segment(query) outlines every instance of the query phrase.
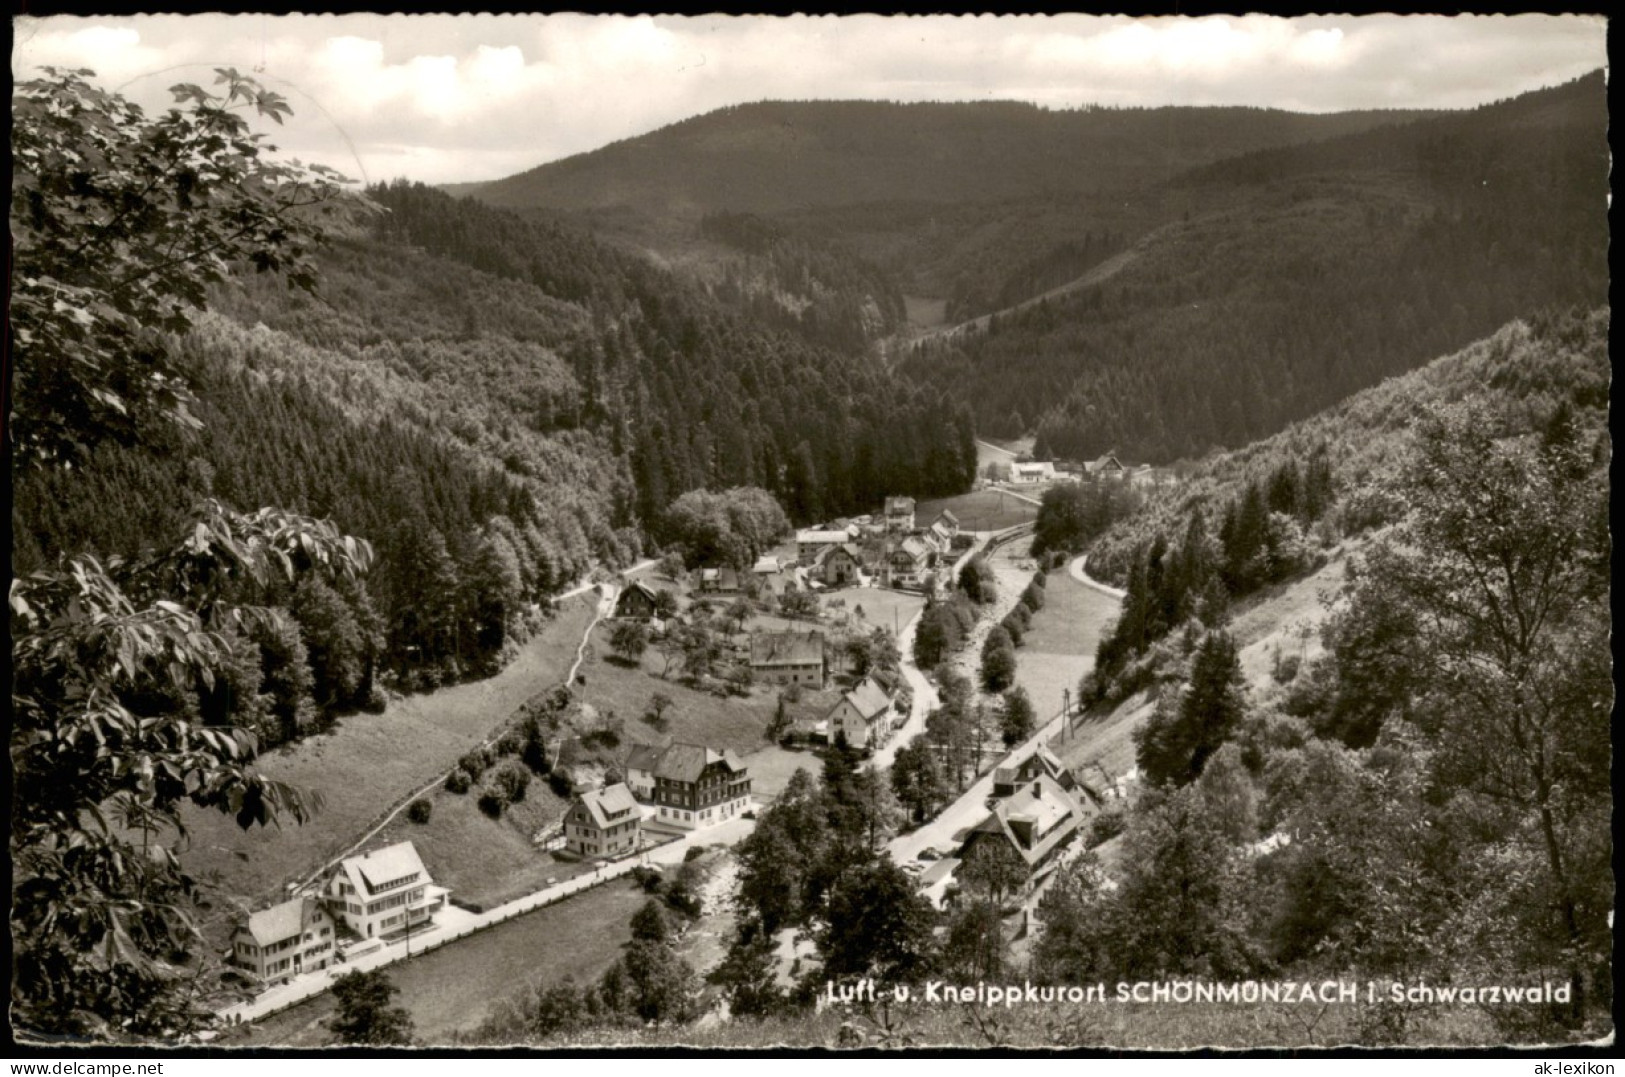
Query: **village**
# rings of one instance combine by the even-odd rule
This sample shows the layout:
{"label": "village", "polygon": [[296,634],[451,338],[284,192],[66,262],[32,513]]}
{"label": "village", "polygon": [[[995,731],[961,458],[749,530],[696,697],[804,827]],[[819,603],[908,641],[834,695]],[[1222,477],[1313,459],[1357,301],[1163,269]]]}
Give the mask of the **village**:
{"label": "village", "polygon": [[[671,558],[637,567],[627,578],[595,585],[598,616],[588,630],[571,689],[588,703],[569,704],[556,692],[547,745],[554,791],[569,788],[561,815],[532,835],[532,854],[546,864],[526,874],[542,885],[499,901],[471,900],[437,872],[435,853],[397,819],[274,903],[244,915],[231,936],[230,957],[252,995],[221,1010],[228,1025],[255,1020],[324,992],[341,973],[399,962],[638,870],[683,864],[707,848],[727,848],[748,834],[759,808],[774,801],[796,769],[820,770],[820,752],[837,745],[882,771],[920,734],[939,701],[932,678],[913,664],[912,638],[925,603],[951,591],[968,561],[1007,548],[1000,569],[1015,585],[984,613],[982,631],[1015,606],[1020,581],[1033,567],[1015,557],[1029,535],[1035,488],[1078,479],[1047,466],[1046,480],[1015,479],[962,496],[961,507],[978,514],[991,493],[1026,518],[994,530],[968,531],[952,507],[921,507],[912,497],[888,497],[879,513],[799,529],[751,563],[686,566]],[[906,828],[887,851],[939,907],[957,900],[956,870],[973,844],[1005,843],[1027,867],[1029,880],[1010,911],[1010,933],[1025,935],[1031,911],[1056,867],[1082,848],[1089,821],[1120,788],[1082,778],[1052,750],[1067,735],[1070,716],[1064,710],[1013,747],[994,737],[976,751],[974,783],[924,825]],[[683,723],[664,736],[685,703],[723,717],[742,706],[770,716],[761,747],[715,723]],[[613,702],[647,691],[649,706],[638,723],[616,717]],[[481,768],[464,758],[435,797],[454,802],[459,773]],[[1108,468],[1098,480],[1124,481],[1129,469]],[[501,771],[500,754],[487,753],[489,773]],[[1096,585],[1108,611],[1116,606],[1109,589]],[[786,939],[786,962],[806,954]],[[1076,667],[1059,675],[1075,685]],[[726,731],[706,742],[707,727]]]}

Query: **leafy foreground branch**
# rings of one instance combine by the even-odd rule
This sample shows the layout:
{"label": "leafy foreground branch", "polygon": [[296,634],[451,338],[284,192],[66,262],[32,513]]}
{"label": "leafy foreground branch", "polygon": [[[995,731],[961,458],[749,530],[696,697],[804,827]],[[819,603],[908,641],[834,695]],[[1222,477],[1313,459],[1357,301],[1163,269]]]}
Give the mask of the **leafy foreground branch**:
{"label": "leafy foreground branch", "polygon": [[76,557],[58,568],[14,580],[10,592],[13,673],[11,755],[15,786],[12,823],[14,968],[13,1015],[19,1025],[39,1032],[114,1038],[176,1035],[203,1019],[219,984],[196,919],[202,901],[197,883],[183,871],[175,853],[186,837],[182,813],[185,803],[231,813],[242,828],[267,825],[284,815],[303,822],[313,805],[296,791],[253,770],[258,741],[232,719],[260,699],[258,655],[242,634],[256,624],[278,624],[281,613],[254,603],[305,575],[351,579],[370,564],[371,548],[324,522],[269,509],[243,516],[210,501],[186,538],[173,549],[135,560]]}

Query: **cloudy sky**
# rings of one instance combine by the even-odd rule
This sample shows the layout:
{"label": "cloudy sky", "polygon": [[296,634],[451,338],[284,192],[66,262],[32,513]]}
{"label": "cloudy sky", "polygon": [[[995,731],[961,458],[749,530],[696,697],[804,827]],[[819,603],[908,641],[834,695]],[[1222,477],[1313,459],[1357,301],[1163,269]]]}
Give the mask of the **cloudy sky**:
{"label": "cloudy sky", "polygon": [[1017,99],[1055,107],[1082,105],[1247,104],[1311,111],[1377,107],[1468,107],[1576,77],[1605,64],[1605,22],[1599,17],[1318,17],[1314,18],[924,17],[322,16],[21,17],[14,22],[13,76],[27,79],[41,64],[93,68],[101,81],[152,109],[169,103],[166,88],[182,80],[208,84],[217,65],[252,72],[288,98],[297,115],[275,137],[283,150],[375,182],[401,175],[431,183],[498,178],[729,104],[766,99],[855,98],[907,101]]}

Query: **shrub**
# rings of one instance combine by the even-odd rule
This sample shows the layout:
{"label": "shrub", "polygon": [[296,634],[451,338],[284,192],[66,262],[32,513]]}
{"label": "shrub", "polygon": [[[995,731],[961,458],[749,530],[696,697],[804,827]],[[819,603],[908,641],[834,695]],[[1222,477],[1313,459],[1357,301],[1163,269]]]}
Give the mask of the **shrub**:
{"label": "shrub", "polygon": [[1100,813],[1091,821],[1087,838],[1088,847],[1093,848],[1103,844],[1122,833],[1125,828],[1125,820],[1123,812],[1115,808]]}
{"label": "shrub", "polygon": [[408,808],[406,814],[409,821],[415,824],[421,825],[426,824],[430,821],[432,813],[432,804],[428,799],[420,798],[411,803]]}
{"label": "shrub", "polygon": [[696,859],[704,855],[705,849],[699,846],[691,846],[685,851],[684,860],[685,863]]}
{"label": "shrub", "polygon": [[647,893],[658,893],[661,889],[664,882],[662,874],[657,869],[646,866],[637,866],[631,873],[632,879]]}
{"label": "shrub", "polygon": [[481,792],[477,804],[480,811],[492,819],[498,819],[502,814],[504,806],[504,801],[500,793],[495,790],[487,788]]}
{"label": "shrub", "polygon": [[524,739],[519,731],[515,729],[506,732],[495,742],[494,751],[497,756],[509,756],[518,754],[523,747]]}
{"label": "shrub", "polygon": [[460,795],[467,793],[473,784],[473,779],[468,772],[460,766],[450,772],[444,782],[444,788],[449,792]]}
{"label": "shrub", "polygon": [[548,783],[551,790],[554,794],[562,798],[567,798],[573,795],[575,789],[574,782],[568,771],[560,767],[556,767],[548,774]]}
{"label": "shrub", "polygon": [[1024,590],[1021,597],[1021,605],[1031,611],[1035,612],[1044,608],[1045,594],[1043,587],[1038,584],[1044,577],[1040,574]]}
{"label": "shrub", "polygon": [[490,749],[486,747],[479,747],[472,750],[459,760],[459,766],[475,779],[481,777],[491,764],[493,758]]}
{"label": "shrub", "polygon": [[1019,619],[1012,617],[1007,617],[1001,622],[1001,626],[1009,637],[1012,645],[1019,647],[1023,641],[1025,630]]}
{"label": "shrub", "polygon": [[496,770],[493,776],[493,786],[501,795],[506,805],[524,800],[531,777],[530,771],[516,762],[508,762]]}

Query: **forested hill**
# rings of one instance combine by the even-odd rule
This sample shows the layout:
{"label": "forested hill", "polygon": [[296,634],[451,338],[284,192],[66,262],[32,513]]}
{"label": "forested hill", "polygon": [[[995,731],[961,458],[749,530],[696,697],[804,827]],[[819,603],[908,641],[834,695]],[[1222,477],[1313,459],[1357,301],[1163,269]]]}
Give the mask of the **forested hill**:
{"label": "forested hill", "polygon": [[867,101],[760,102],[729,107],[485,185],[477,197],[498,206],[576,209],[622,205],[644,208],[681,208],[763,213],[826,206],[897,201],[994,202],[1048,192],[1112,189],[1164,180],[1180,170],[1250,151],[1340,135],[1414,118],[1421,113],[1377,111],[1314,115],[1253,108],[1051,109],[1015,102],[897,104]]}
{"label": "forested hill", "polygon": [[1260,438],[1351,393],[1485,335],[1513,317],[1549,304],[1601,305],[1607,295],[1607,114],[1601,74],[1510,102],[1219,165],[1180,178],[1191,212],[1139,240],[1121,270],[1096,284],[993,318],[985,331],[932,342],[916,351],[903,368],[922,383],[945,386],[976,409],[978,430],[1000,436],[1037,430],[1039,455],[1084,458],[1112,449],[1137,460],[1166,461]]}
{"label": "forested hill", "polygon": [[270,504],[323,516],[379,547],[366,594],[345,596],[360,627],[377,611],[383,662],[453,677],[495,662],[522,608],[579,578],[594,562],[625,564],[659,540],[666,506],[685,490],[753,485],[771,490],[796,520],[873,509],[887,493],[946,494],[968,486],[975,467],[969,416],[930,391],[895,379],[865,356],[830,350],[726,308],[693,283],[569,229],[527,220],[418,185],[398,184],[368,192],[388,212],[322,257],[316,297],[252,275],[213,294],[211,311],[179,345],[195,380],[204,427],[196,438],[98,449],[86,468],[24,475],[13,489],[14,565],[23,572],[66,552],[124,553],[173,541],[196,499],[210,495],[244,508]]}

